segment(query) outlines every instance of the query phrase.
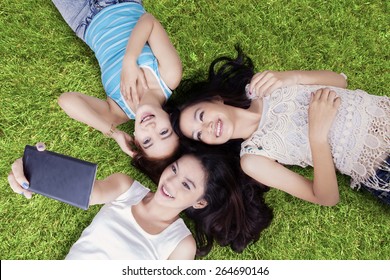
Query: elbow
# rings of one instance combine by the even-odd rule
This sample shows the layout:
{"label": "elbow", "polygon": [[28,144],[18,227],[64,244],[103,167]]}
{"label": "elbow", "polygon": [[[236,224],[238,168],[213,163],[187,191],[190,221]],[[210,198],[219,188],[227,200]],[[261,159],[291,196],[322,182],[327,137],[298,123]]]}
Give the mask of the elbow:
{"label": "elbow", "polygon": [[77,115],[77,109],[76,104],[79,104],[80,98],[80,93],[76,92],[66,92],[61,94],[58,98],[57,103],[68,116],[75,119]]}
{"label": "elbow", "polygon": [[331,198],[330,198],[322,200],[319,204],[323,206],[327,206],[329,207],[337,205],[339,202],[339,195],[336,196]]}
{"label": "elbow", "polygon": [[72,103],[73,98],[74,100],[74,93],[70,92],[64,92],[66,93],[62,93],[58,98],[57,102],[60,107],[65,111],[67,111],[68,107],[69,109]]}

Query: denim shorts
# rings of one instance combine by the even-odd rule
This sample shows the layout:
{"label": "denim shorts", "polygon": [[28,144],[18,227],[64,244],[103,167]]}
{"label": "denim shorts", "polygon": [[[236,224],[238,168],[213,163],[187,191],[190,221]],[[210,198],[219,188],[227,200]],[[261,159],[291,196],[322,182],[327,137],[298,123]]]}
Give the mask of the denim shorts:
{"label": "denim shorts", "polygon": [[385,161],[385,165],[387,165],[387,169],[386,167],[380,168],[376,171],[376,178],[379,179],[379,186],[385,189],[387,189],[387,191],[383,190],[378,190],[370,188],[363,184],[361,184],[361,187],[369,192],[380,200],[386,204],[390,205],[390,191],[389,187],[390,181],[390,172],[389,168],[390,164],[390,156],[388,157],[387,157]]}
{"label": "denim shorts", "polygon": [[95,15],[103,9],[108,6],[120,3],[127,2],[133,2],[138,3],[142,5],[142,0],[52,0],[52,1],[64,19],[71,28],[76,34],[80,38],[84,41],[85,32],[88,26]]}

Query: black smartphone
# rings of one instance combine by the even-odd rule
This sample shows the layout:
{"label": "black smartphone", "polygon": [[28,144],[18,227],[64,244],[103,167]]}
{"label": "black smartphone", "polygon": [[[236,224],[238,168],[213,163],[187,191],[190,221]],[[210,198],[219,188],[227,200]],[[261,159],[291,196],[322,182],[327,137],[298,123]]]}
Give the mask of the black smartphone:
{"label": "black smartphone", "polygon": [[97,164],[50,151],[38,151],[35,146],[26,145],[24,152],[23,159],[24,174],[29,182],[29,191],[40,194],[53,199],[64,202],[85,210],[89,208],[89,202],[91,193],[95,179],[97,168]]}

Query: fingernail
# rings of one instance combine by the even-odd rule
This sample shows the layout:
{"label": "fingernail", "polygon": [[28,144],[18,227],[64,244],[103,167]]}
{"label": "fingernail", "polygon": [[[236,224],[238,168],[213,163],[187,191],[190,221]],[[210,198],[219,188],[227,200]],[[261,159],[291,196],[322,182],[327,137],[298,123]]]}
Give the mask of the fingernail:
{"label": "fingernail", "polygon": [[36,144],[36,146],[39,151],[43,151],[45,148],[45,144],[41,142],[40,142]]}
{"label": "fingernail", "polygon": [[29,184],[25,182],[23,184],[22,182],[22,187],[27,190],[28,188],[29,190]]}

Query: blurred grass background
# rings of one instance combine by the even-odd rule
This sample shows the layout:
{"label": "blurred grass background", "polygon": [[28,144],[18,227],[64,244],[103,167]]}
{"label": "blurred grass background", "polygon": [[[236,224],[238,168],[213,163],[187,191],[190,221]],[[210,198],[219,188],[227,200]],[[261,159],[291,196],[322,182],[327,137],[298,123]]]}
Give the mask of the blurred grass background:
{"label": "blurred grass background", "polygon": [[[98,163],[98,179],[116,172],[126,173],[153,189],[152,181],[128,164],[130,160],[111,139],[105,138],[101,133],[69,118],[57,104],[57,97],[64,91],[79,91],[105,99],[100,79],[100,71],[92,51],[74,35],[50,1],[38,0],[24,0],[10,1],[0,0],[0,259],[63,259],[71,246],[99,210],[99,205],[85,211],[36,195],[30,201],[14,193],[8,186],[7,177],[12,162],[22,154],[25,145],[43,141],[50,150]],[[163,24],[182,59],[185,79],[201,70],[204,75],[210,62],[219,55],[235,55],[234,45],[238,43],[253,60],[258,70],[326,69],[346,73],[350,89],[360,88],[377,95],[389,95],[390,2],[378,0],[335,0],[325,1],[303,0],[272,0],[208,1],[144,0],[144,7]],[[350,190],[348,177],[339,175],[341,201],[336,207],[323,207],[304,202],[276,190],[268,191],[266,199],[274,209],[275,219],[257,243],[251,245],[240,255],[229,249],[215,246],[206,259],[266,259],[270,260],[315,259],[390,259],[390,209],[367,194]],[[312,171],[295,168],[299,172],[312,177]],[[133,128],[130,122],[121,128],[130,132]]]}

